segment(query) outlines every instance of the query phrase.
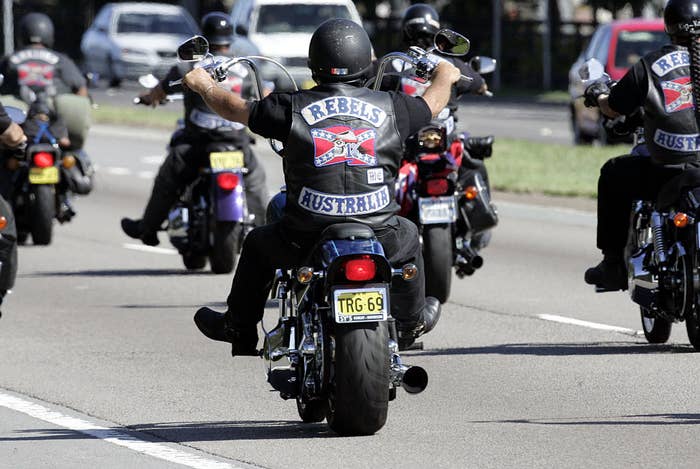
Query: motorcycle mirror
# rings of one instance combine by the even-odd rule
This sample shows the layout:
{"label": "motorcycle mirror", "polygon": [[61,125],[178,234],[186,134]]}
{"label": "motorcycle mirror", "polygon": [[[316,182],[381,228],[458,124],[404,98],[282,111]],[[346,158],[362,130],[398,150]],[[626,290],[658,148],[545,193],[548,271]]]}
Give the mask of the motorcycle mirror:
{"label": "motorcycle mirror", "polygon": [[596,81],[602,78],[606,75],[603,64],[601,64],[596,58],[592,58],[588,60],[579,68],[578,73],[583,82],[591,82]]}
{"label": "motorcycle mirror", "polygon": [[480,74],[486,74],[494,72],[496,68],[497,63],[496,59],[490,57],[480,56],[474,56],[469,62],[469,64],[473,70]]}
{"label": "motorcycle mirror", "polygon": [[144,87],[150,89],[154,88],[159,84],[159,80],[152,74],[146,74],[148,75],[143,75],[138,78],[139,85],[140,84]]}
{"label": "motorcycle mirror", "polygon": [[434,46],[441,54],[455,56],[462,56],[468,53],[470,46],[470,41],[462,35],[454,31],[447,29],[441,29],[436,34],[434,38]]}
{"label": "motorcycle mirror", "polygon": [[184,62],[193,62],[202,60],[207,54],[209,50],[209,42],[202,36],[194,36],[181,44],[178,48],[177,53],[180,60]]}
{"label": "motorcycle mirror", "polygon": [[26,113],[22,109],[12,106],[4,106],[5,110],[8,115],[12,121],[19,125],[25,122],[26,118]]}

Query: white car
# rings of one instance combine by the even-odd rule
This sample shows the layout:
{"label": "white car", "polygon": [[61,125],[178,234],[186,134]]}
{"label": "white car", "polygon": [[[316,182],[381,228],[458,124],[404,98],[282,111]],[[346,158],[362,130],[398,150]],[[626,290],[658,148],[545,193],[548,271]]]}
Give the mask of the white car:
{"label": "white car", "polygon": [[[279,61],[288,69],[299,86],[306,89],[314,85],[307,65],[309,44],[312,34],[320,24],[329,19],[338,18],[351,19],[362,26],[362,20],[352,0],[237,0],[234,4],[231,14],[237,34],[247,36],[259,49],[262,55]],[[289,89],[288,82],[280,75],[266,78],[275,80],[278,89]]]}
{"label": "white car", "polygon": [[150,73],[161,76],[177,61],[176,51],[180,43],[199,32],[199,27],[189,13],[180,6],[156,3],[108,3],[100,10],[89,29],[84,33],[81,43],[81,50],[84,58],[83,67],[85,72],[108,79],[111,85],[118,85],[124,78],[133,78]]}

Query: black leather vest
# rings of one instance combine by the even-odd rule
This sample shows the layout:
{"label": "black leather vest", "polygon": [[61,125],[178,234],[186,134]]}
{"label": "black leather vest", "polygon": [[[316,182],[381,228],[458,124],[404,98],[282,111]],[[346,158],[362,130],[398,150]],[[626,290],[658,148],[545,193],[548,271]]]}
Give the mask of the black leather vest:
{"label": "black leather vest", "polygon": [[645,114],[645,138],[653,161],[658,164],[668,165],[684,163],[697,160],[700,149],[700,135],[694,112],[694,104],[690,72],[690,58],[686,48],[670,44],[641,58],[647,73],[647,95],[644,106]]}
{"label": "black leather vest", "polygon": [[12,87],[12,94],[19,95],[21,87],[26,87],[36,92],[46,92],[51,96],[72,91],[60,78],[60,69],[62,57],[52,50],[44,48],[25,48],[14,53],[8,58],[9,66],[8,86]]}
{"label": "black leather vest", "polygon": [[292,121],[290,133],[285,145],[284,169],[287,193],[285,221],[290,228],[301,231],[317,231],[333,223],[346,222],[360,222],[375,227],[382,226],[395,216],[399,208],[394,197],[394,183],[402,153],[402,143],[396,122],[392,100],[390,94],[344,84],[328,84],[292,95]]}

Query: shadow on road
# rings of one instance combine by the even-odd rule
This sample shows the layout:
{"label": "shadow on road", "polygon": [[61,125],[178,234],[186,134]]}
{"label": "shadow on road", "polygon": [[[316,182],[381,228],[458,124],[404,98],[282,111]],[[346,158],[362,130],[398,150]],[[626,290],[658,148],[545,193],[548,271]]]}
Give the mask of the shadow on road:
{"label": "shadow on road", "polygon": [[[115,432],[128,434],[129,430],[149,435],[168,442],[179,443],[191,443],[213,441],[258,440],[293,439],[316,438],[334,438],[339,436],[330,431],[326,423],[308,424],[297,421],[251,421],[189,422],[176,422],[143,424],[109,430],[90,430],[91,434],[104,432],[105,437],[119,438]],[[14,437],[0,437],[0,442],[7,441],[35,441],[58,440],[87,439],[94,436],[67,429],[44,428],[20,431],[21,435]]]}
{"label": "shadow on road", "polygon": [[680,414],[643,414],[637,415],[615,416],[605,419],[598,418],[594,419],[579,418],[575,419],[562,418],[558,419],[512,419],[485,421],[471,421],[471,423],[481,424],[486,423],[505,423],[539,425],[607,425],[611,426],[624,425],[649,425],[653,426],[660,425],[693,425],[700,424],[700,414],[678,413]]}
{"label": "shadow on road", "polygon": [[190,271],[183,269],[111,269],[107,270],[93,270],[71,271],[57,271],[39,272],[17,275],[21,278],[67,277],[127,277],[150,276],[178,276],[201,275],[218,275],[206,270]]}
{"label": "shadow on road", "polygon": [[438,356],[449,355],[487,355],[491,354],[506,355],[560,356],[581,355],[610,355],[678,353],[694,353],[695,349],[691,345],[679,344],[660,344],[654,345],[643,342],[596,342],[591,343],[529,343],[501,344],[492,346],[436,349],[416,352],[411,352],[411,355]]}

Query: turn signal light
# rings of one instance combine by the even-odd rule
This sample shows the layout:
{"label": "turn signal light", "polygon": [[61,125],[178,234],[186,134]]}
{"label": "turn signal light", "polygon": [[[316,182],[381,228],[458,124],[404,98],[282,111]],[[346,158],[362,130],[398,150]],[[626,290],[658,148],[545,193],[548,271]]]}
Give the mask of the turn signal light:
{"label": "turn signal light", "polygon": [[414,264],[407,264],[402,267],[402,278],[405,280],[410,280],[415,279],[418,273],[418,269],[416,265]]}
{"label": "turn signal light", "polygon": [[475,200],[478,195],[479,191],[477,187],[475,186],[469,186],[464,190],[464,194],[468,201],[469,200]]}
{"label": "turn signal light", "polygon": [[6,217],[2,216],[0,216],[0,230],[4,229],[7,225],[7,221]]}
{"label": "turn signal light", "polygon": [[302,284],[306,284],[310,282],[312,280],[313,276],[313,269],[310,267],[301,267],[301,268],[297,270],[297,281]]}
{"label": "turn signal light", "polygon": [[345,264],[345,275],[348,280],[353,281],[367,281],[373,279],[376,274],[376,265],[373,259],[366,255],[359,258],[348,260]]}
{"label": "turn signal light", "polygon": [[220,173],[217,177],[217,185],[223,190],[228,191],[232,191],[238,186],[239,182],[239,177],[235,174],[226,172],[228,173]]}
{"label": "turn signal light", "polygon": [[673,219],[675,226],[679,228],[683,228],[687,226],[689,222],[689,218],[688,215],[682,212],[680,212],[675,215]]}
{"label": "turn signal light", "polygon": [[54,160],[53,154],[46,152],[38,152],[33,155],[33,161],[34,165],[41,168],[45,168],[53,166]]}
{"label": "turn signal light", "polygon": [[73,168],[76,164],[76,160],[74,156],[72,155],[67,155],[62,157],[62,166],[67,169]]}

